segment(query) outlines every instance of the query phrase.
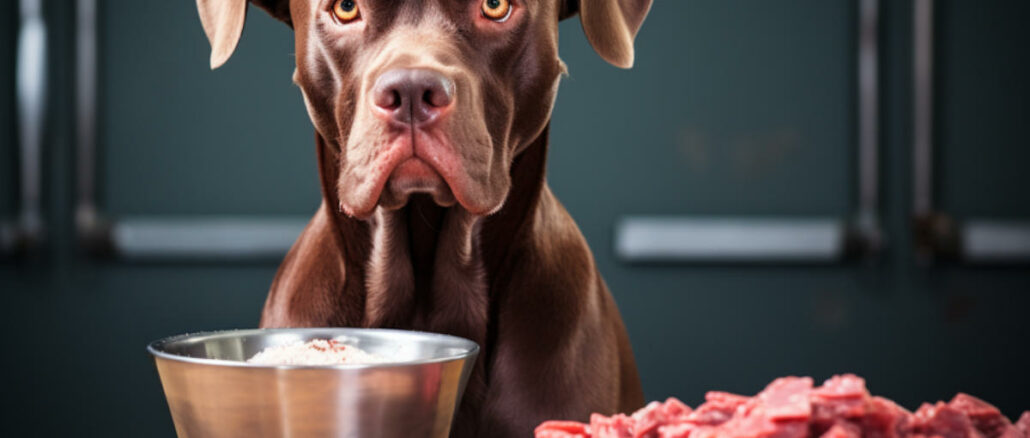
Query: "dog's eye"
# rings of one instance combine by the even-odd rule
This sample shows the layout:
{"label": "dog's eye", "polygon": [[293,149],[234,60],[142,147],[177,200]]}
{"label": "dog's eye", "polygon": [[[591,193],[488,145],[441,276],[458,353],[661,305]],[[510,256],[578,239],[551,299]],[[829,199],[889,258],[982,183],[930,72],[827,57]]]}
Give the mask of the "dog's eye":
{"label": "dog's eye", "polygon": [[338,19],[344,22],[348,22],[356,19],[359,15],[359,9],[356,1],[352,0],[335,0],[333,8],[334,13]]}
{"label": "dog's eye", "polygon": [[482,7],[482,12],[485,17],[493,21],[502,22],[506,21],[510,16],[512,8],[509,0],[483,0]]}

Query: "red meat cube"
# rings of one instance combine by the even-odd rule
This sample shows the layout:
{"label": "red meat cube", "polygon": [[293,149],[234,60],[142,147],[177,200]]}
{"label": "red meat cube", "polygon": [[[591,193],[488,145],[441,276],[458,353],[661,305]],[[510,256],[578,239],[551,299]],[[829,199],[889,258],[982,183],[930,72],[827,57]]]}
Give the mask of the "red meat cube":
{"label": "red meat cube", "polygon": [[1030,411],[1025,411],[1016,423],[1015,426],[1026,438],[1030,438]]}
{"label": "red meat cube", "polygon": [[633,438],[656,438],[658,427],[667,423],[668,420],[664,410],[664,405],[656,401],[650,403],[643,408],[633,413],[631,417],[634,423]]}
{"label": "red meat cube", "polygon": [[721,424],[729,420],[739,408],[745,405],[751,398],[724,392],[711,391],[706,394],[706,402],[700,406],[689,415],[687,417],[686,421],[699,425],[712,426]]}
{"label": "red meat cube", "polygon": [[795,377],[785,377],[774,380],[760,393],[756,397],[763,406],[765,414],[768,418],[774,421],[808,420],[811,414],[810,394],[814,381],[808,377],[801,378]]}
{"label": "red meat cube", "polygon": [[591,436],[588,426],[583,423],[572,421],[546,421],[537,427],[534,432],[535,438],[590,438]]}
{"label": "red meat cube", "polygon": [[609,417],[596,413],[591,416],[590,429],[593,438],[633,438],[633,428],[634,424],[633,419],[623,414],[619,414]]}
{"label": "red meat cube", "polygon": [[691,423],[682,422],[684,423],[671,424],[660,426],[658,429],[658,438],[689,438],[692,432],[699,427]]}
{"label": "red meat cube", "polygon": [[934,405],[924,403],[915,413],[907,426],[909,433],[931,436],[939,436],[943,438],[978,438],[982,435],[975,429],[969,417],[962,412],[949,406],[941,401]]}
{"label": "red meat cube", "polygon": [[964,393],[958,393],[948,405],[953,408],[966,414],[970,419],[977,430],[987,438],[1012,437],[1022,438],[1022,435],[1012,424],[996,407],[980,399]]}
{"label": "red meat cube", "polygon": [[843,375],[836,375],[825,381],[823,385],[813,391],[813,394],[827,399],[840,398],[861,398],[869,395],[866,389],[864,379],[852,374],[845,374]]}
{"label": "red meat cube", "polygon": [[909,418],[912,414],[892,401],[881,397],[874,396],[869,399],[865,406],[865,413],[860,422],[861,428],[865,437],[870,438],[896,438],[901,436],[902,430],[906,427]]}
{"label": "red meat cube", "polygon": [[862,438],[862,431],[856,426],[849,424],[836,424],[820,436],[820,438]]}
{"label": "red meat cube", "polygon": [[671,397],[667,399],[662,407],[666,417],[671,421],[679,421],[683,419],[692,412],[692,408],[675,398]]}

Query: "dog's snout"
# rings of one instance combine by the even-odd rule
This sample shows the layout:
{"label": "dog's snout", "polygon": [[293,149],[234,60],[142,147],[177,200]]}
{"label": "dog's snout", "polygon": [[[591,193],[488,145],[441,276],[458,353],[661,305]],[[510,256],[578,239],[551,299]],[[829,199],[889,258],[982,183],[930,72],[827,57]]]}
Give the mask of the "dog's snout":
{"label": "dog's snout", "polygon": [[441,73],[424,69],[394,69],[386,72],[377,78],[372,91],[372,104],[379,113],[399,122],[420,124],[433,121],[452,105],[454,94],[454,83]]}

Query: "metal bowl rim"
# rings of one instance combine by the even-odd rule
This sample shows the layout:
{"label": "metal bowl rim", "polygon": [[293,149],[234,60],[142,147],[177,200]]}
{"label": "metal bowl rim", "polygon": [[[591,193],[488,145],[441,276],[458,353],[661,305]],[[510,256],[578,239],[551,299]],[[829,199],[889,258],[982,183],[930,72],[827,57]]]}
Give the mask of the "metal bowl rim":
{"label": "metal bowl rim", "polygon": [[[178,362],[217,366],[277,370],[303,369],[308,370],[350,370],[375,368],[379,369],[448,362],[477,357],[480,347],[474,341],[456,336],[430,332],[407,330],[376,328],[316,327],[306,328],[246,329],[217,330],[188,333],[166,337],[150,342],[147,346],[147,351],[155,357]],[[291,332],[322,331],[325,330],[363,332],[375,332],[398,333],[448,339],[464,345],[460,347],[467,349],[462,354],[405,361],[373,363],[323,365],[273,365],[255,364],[244,361],[221,359],[202,358],[183,356],[162,351],[159,347],[188,338],[199,338],[224,335],[278,332]]]}

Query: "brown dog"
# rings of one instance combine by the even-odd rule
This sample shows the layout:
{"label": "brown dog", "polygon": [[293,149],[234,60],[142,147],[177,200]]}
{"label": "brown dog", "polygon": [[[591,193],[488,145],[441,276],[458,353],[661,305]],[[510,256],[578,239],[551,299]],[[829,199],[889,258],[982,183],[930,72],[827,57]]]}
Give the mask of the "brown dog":
{"label": "brown dog", "polygon": [[[483,347],[456,420],[453,436],[526,437],[546,418],[587,420],[591,412],[610,413],[633,410],[643,403],[638,375],[624,325],[580,231],[545,183],[545,168],[550,114],[564,67],[557,54],[558,21],[578,13],[589,41],[604,59],[625,69],[633,64],[633,40],[650,7],[651,0],[253,0],[256,4],[295,29],[296,41],[295,83],[300,87],[314,125],[324,202],[284,261],[271,288],[262,317],[262,327],[309,326],[390,327],[448,333],[472,339]],[[212,46],[212,69],[226,61],[238,42],[244,21],[247,0],[196,0],[203,26]]]}

